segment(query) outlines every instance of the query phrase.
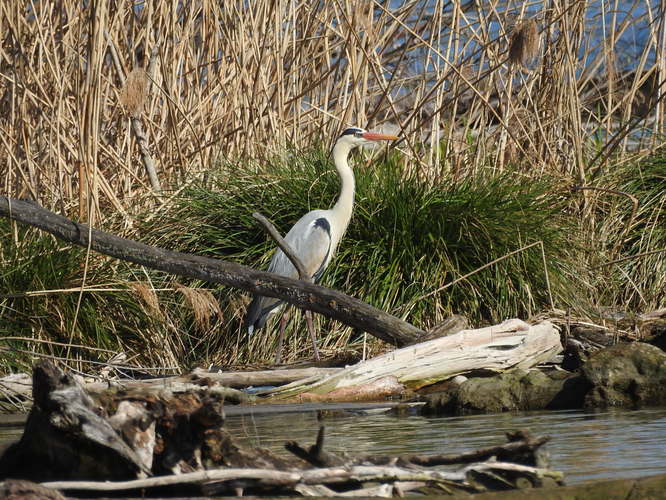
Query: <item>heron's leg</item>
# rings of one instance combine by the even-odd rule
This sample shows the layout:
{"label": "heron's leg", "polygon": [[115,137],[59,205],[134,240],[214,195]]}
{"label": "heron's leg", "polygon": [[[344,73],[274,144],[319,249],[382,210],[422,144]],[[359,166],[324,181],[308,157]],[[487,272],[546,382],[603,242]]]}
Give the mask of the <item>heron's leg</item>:
{"label": "heron's leg", "polygon": [[307,323],[307,327],[309,331],[311,336],[315,360],[317,361],[321,360],[317,346],[317,341],[313,323],[312,314],[311,310],[306,310],[305,313]]}
{"label": "heron's leg", "polygon": [[281,361],[281,354],[284,336],[284,330],[285,332],[288,316],[288,308],[286,308],[282,315],[280,320],[279,329],[279,334],[278,343],[276,351],[275,364],[279,364]]}

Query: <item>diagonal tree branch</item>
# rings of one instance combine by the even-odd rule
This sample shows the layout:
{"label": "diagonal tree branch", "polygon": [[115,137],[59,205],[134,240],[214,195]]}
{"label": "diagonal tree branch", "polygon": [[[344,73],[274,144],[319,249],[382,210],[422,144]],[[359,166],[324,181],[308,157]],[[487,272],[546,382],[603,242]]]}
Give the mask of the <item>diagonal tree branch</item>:
{"label": "diagonal tree branch", "polygon": [[231,262],[172,251],[144,244],[95,229],[56,214],[30,201],[11,199],[0,195],[0,215],[28,224],[50,233],[63,240],[82,246],[87,247],[91,236],[90,248],[98,252],[116,258],[170,273],[229,286],[265,296],[279,298],[302,309],[314,311],[371,334],[380,339],[401,347],[415,342],[426,333],[416,327],[346,294],[317,285],[276,275]]}

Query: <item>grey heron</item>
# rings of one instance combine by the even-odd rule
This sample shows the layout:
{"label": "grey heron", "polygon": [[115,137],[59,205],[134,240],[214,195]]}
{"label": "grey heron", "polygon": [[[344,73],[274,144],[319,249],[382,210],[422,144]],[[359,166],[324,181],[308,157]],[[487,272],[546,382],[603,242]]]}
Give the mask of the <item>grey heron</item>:
{"label": "grey heron", "polygon": [[[333,257],[351,219],[354,204],[355,184],[354,173],[348,162],[348,156],[354,148],[374,141],[385,140],[397,140],[395,136],[369,132],[361,128],[347,128],[337,140],[332,151],[333,161],[341,181],[341,190],[337,201],[331,209],[319,209],[308,212],[295,223],[284,238],[286,242],[300,259],[310,277],[316,282],[321,276]],[[271,314],[277,312],[284,303],[280,299],[256,295],[248,308],[244,325],[250,337],[256,329],[261,329]],[[268,271],[277,274],[295,279],[299,277],[297,270],[286,255],[278,248],[270,261]],[[280,351],[286,320],[283,316],[280,326],[280,336],[278,342],[278,350],[276,362],[279,362]],[[313,346],[318,360],[318,354],[313,336]]]}

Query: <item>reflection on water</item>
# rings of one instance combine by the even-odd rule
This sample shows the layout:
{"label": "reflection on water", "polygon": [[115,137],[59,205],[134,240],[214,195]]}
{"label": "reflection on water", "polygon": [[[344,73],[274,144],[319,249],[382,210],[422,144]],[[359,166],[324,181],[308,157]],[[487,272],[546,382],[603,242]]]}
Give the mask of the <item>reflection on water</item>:
{"label": "reflection on water", "polygon": [[[627,478],[666,473],[666,409],[648,409],[636,411],[608,411],[600,412],[582,411],[538,412],[431,418],[415,415],[398,417],[381,414],[331,418],[324,421],[327,427],[326,450],[334,452],[346,452],[351,455],[424,454],[453,454],[506,442],[504,432],[526,427],[535,435],[551,435],[552,439],[548,446],[552,468],[564,472],[567,483],[614,478]],[[303,445],[313,445],[319,425],[314,412],[229,416],[226,420],[226,427],[243,443],[255,446],[264,446],[287,456],[282,444],[294,439]],[[0,450],[10,441],[19,439],[22,429],[3,421],[0,415]]]}
{"label": "reflection on water", "polygon": [[[452,454],[505,442],[504,432],[526,427],[535,435],[550,435],[553,439],[548,446],[552,468],[564,472],[567,484],[599,479],[636,477],[666,472],[666,409],[649,410],[592,412],[588,411],[539,412],[432,418],[418,416],[398,417],[383,415],[358,416],[326,419],[327,433],[326,450],[334,452],[344,451],[350,454]],[[268,448],[286,454],[282,446],[285,441],[295,440],[304,445],[313,444],[319,424],[314,413],[228,417],[226,427],[245,443]]]}

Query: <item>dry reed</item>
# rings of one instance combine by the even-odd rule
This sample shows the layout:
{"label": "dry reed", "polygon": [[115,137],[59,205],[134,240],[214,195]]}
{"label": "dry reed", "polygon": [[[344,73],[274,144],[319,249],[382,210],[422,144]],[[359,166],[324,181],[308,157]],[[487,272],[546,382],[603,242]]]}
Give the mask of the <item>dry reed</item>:
{"label": "dry reed", "polygon": [[153,288],[145,283],[139,282],[128,283],[130,287],[146,306],[150,314],[157,318],[162,318],[162,313],[157,295]]}
{"label": "dry reed", "polygon": [[181,293],[186,300],[193,314],[195,323],[200,330],[209,330],[211,326],[211,316],[215,315],[221,317],[222,313],[218,302],[209,290],[192,288],[177,284],[175,284],[176,290]]}
{"label": "dry reed", "polygon": [[[139,197],[151,188],[138,154],[132,146],[118,102],[134,117],[144,110],[144,128],[163,185],[168,189],[202,174],[217,158],[242,156],[261,160],[287,146],[305,147],[322,138],[329,138],[349,124],[396,130],[405,139],[400,148],[410,169],[432,177],[457,166],[473,172],[483,164],[488,150],[470,144],[465,150],[455,138],[472,135],[477,145],[484,144],[503,114],[496,105],[511,75],[502,69],[505,59],[490,24],[491,16],[507,27],[525,6],[509,2],[494,10],[475,4],[452,7],[442,2],[406,2],[397,7],[337,0],[332,2],[207,2],[178,5],[174,12],[167,3],[139,7],[112,3],[92,16],[85,5],[68,0],[54,5],[38,2],[28,14],[5,3],[0,7],[0,30],[9,34],[0,57],[0,150],[0,163],[5,193],[18,197],[29,196],[50,207],[60,206],[66,213],[87,213],[87,204],[101,222],[117,212],[125,217],[139,208],[136,202],[155,203],[154,199]],[[529,155],[536,172],[555,171],[563,175],[584,176],[584,145],[590,131],[621,111],[625,118],[633,116],[632,101],[645,95],[646,74],[663,75],[662,62],[650,63],[650,54],[663,54],[663,16],[649,10],[653,20],[633,78],[625,79],[623,94],[629,96],[599,117],[596,104],[608,93],[598,92],[606,78],[596,61],[612,50],[628,27],[626,21],[604,26],[607,50],[597,54],[585,42],[596,21],[586,22],[582,3],[556,0],[539,14],[540,36],[535,18],[520,22],[513,32],[509,60],[524,64],[536,55],[541,37],[544,49],[538,69],[513,86],[510,98],[530,108],[536,121],[523,124],[535,149]],[[145,71],[136,67],[123,83],[126,68],[134,66],[135,53],[159,50],[154,92],[147,96]],[[656,99],[643,99],[639,111],[647,117],[664,109]],[[648,147],[649,139],[621,143],[620,152]],[[447,84],[456,73],[463,73],[463,86]],[[447,156],[440,156],[440,139],[447,139]],[[653,131],[663,133],[663,122],[656,121]],[[573,151],[570,157],[562,158],[558,151]],[[480,68],[475,76],[467,68]],[[645,3],[635,0],[632,9]]]}

